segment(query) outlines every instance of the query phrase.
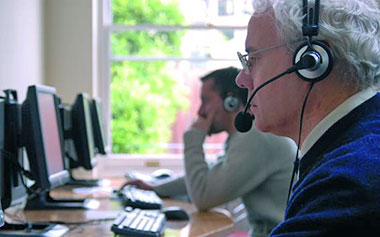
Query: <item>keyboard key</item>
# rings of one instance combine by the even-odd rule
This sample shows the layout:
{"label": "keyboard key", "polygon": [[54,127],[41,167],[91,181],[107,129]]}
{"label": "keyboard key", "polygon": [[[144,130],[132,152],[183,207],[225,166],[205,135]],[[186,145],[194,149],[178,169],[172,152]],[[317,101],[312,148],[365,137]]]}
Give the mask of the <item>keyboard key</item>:
{"label": "keyboard key", "polygon": [[144,230],[145,225],[146,225],[149,220],[150,219],[144,218],[142,218],[140,223],[139,224],[136,229],[140,230]]}
{"label": "keyboard key", "polygon": [[115,226],[116,225],[120,225],[123,220],[125,219],[126,215],[124,213],[120,213],[114,221]]}
{"label": "keyboard key", "polygon": [[154,220],[150,219],[148,219],[147,223],[144,228],[143,230],[149,232],[150,231],[153,224],[154,224]]}
{"label": "keyboard key", "polygon": [[136,215],[135,214],[131,214],[127,216],[121,224],[118,225],[127,226],[131,225],[131,223],[136,219]]}

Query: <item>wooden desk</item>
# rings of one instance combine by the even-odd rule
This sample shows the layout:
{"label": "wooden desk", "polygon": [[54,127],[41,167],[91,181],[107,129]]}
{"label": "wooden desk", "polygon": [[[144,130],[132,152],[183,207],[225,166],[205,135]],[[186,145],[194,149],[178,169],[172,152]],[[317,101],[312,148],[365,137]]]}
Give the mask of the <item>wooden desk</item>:
{"label": "wooden desk", "polygon": [[[73,188],[79,188],[72,186],[64,186],[52,191],[52,196],[64,198],[93,198],[98,199],[100,203],[100,207],[95,210],[55,210],[33,211],[25,211],[18,213],[18,216],[32,222],[43,221],[83,222],[86,221],[116,217],[119,212],[123,208],[118,200],[109,200],[110,192],[98,192],[91,194],[81,194],[73,193]],[[234,224],[226,211],[218,209],[213,209],[212,211],[199,213],[193,205],[185,202],[168,199],[164,199],[164,206],[179,206],[186,210],[190,217],[190,221],[167,221],[164,236],[224,236],[234,231]],[[78,226],[76,225],[69,226],[71,230],[64,236],[113,236],[113,232],[110,231],[112,220]],[[119,187],[122,182],[121,180],[111,180],[111,187]]]}

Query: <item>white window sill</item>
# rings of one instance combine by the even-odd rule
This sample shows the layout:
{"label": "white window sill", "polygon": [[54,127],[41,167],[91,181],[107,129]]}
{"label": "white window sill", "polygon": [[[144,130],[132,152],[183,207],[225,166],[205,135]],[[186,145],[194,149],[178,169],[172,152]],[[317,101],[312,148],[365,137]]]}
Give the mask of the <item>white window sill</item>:
{"label": "white window sill", "polygon": [[97,156],[97,162],[96,169],[93,171],[99,174],[102,174],[102,177],[122,177],[127,171],[137,170],[143,173],[149,174],[155,170],[163,168],[172,170],[176,174],[183,174],[183,154],[150,154],[146,155],[134,154],[110,154],[105,156]]}

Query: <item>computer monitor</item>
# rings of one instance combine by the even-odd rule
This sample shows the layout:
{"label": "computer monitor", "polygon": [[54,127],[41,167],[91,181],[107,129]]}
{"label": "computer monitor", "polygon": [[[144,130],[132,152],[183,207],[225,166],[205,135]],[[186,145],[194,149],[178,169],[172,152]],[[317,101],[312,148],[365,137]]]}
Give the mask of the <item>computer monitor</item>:
{"label": "computer monitor", "polygon": [[[91,114],[92,102],[89,100],[87,95],[78,95],[74,104],[75,105],[59,104],[60,113],[62,121],[64,133],[64,144],[66,163],[69,168],[70,179],[67,185],[91,186],[102,186],[104,181],[95,179],[78,179],[74,177],[73,169],[80,167],[84,167],[87,169],[91,169],[95,164],[95,160],[93,157],[96,149],[94,146],[94,141],[92,141],[94,132],[90,133],[92,128],[97,125],[92,123],[92,117],[91,119],[91,128],[87,121],[87,120]],[[90,107],[90,114],[88,111],[87,107]],[[88,130],[90,134],[86,134]]]}
{"label": "computer monitor", "polygon": [[67,183],[70,179],[69,173],[65,166],[64,159],[63,130],[58,105],[58,99],[55,94],[55,88],[44,86],[39,86],[36,85],[28,87],[27,97],[22,106],[23,128],[23,136],[25,139],[24,143],[26,148],[31,168],[31,172],[35,179],[36,183],[34,189],[38,188],[40,189],[32,199],[29,199],[25,209],[31,210],[40,209],[67,209],[90,208],[95,208],[99,203],[93,200],[75,199],[54,199],[50,196],[49,191],[54,188]]}
{"label": "computer monitor", "polygon": [[4,100],[0,100],[0,184],[0,227],[0,236],[18,236],[29,235],[32,233],[38,233],[38,236],[42,236],[42,233],[50,233],[52,229],[56,229],[60,226],[48,225],[35,225],[31,223],[25,224],[18,223],[18,224],[5,222],[2,210],[4,210],[11,206],[23,203],[27,198],[26,185],[21,168],[22,170],[24,165],[23,158],[23,145],[21,139],[22,128],[21,123],[21,106],[17,100],[17,91],[9,89],[4,91],[6,95]]}
{"label": "computer monitor", "polygon": [[27,97],[22,106],[23,126],[23,135],[32,173],[36,180],[36,185],[43,190],[49,190],[64,184],[69,180],[69,174],[65,167],[64,162],[63,141],[63,136],[61,126],[61,122],[57,102],[55,98],[55,89],[51,87],[37,85],[28,87]]}
{"label": "computer monitor", "polygon": [[91,113],[91,117],[93,128],[94,141],[95,145],[96,153],[105,154],[106,154],[107,139],[106,136],[104,119],[104,115],[102,105],[99,99],[95,98],[93,98],[91,102],[91,107],[90,105]]}
{"label": "computer monitor", "polygon": [[17,91],[10,89],[7,90],[4,90],[5,94],[2,125],[4,126],[4,145],[2,150],[3,162],[3,192],[2,205],[5,210],[8,207],[23,203],[27,197],[27,193],[23,183],[24,181],[19,168],[24,166],[24,159],[22,143],[20,139],[21,137],[22,120],[21,115],[21,106],[17,100]]}
{"label": "computer monitor", "polygon": [[92,169],[96,164],[94,144],[93,127],[91,119],[90,102],[90,97],[85,93],[81,93],[77,95],[71,109],[72,125],[72,135],[74,142],[76,152],[79,166],[81,166],[88,170]]}
{"label": "computer monitor", "polygon": [[[17,224],[6,223],[2,211],[11,206],[23,203],[27,198],[27,194],[26,189],[23,184],[24,180],[19,170],[23,167],[23,148],[20,140],[21,128],[21,106],[17,101],[17,92],[14,90],[4,90],[6,97],[0,101],[0,180],[0,226],[3,225],[0,229],[0,236],[20,236],[20,233],[15,234],[12,230],[19,229],[25,229],[27,225]],[[12,231],[12,233],[4,233],[7,231]]]}

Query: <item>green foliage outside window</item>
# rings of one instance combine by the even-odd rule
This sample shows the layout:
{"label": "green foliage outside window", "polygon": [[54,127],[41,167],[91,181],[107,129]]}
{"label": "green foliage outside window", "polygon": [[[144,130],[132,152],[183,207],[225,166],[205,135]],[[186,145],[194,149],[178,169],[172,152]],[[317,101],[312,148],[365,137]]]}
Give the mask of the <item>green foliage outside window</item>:
{"label": "green foliage outside window", "polygon": [[[113,153],[157,153],[164,152],[165,148],[160,148],[154,145],[170,142],[170,126],[174,121],[179,110],[186,108],[188,102],[186,98],[186,88],[171,76],[166,62],[150,62],[125,61],[121,62],[114,62],[111,67],[112,80],[111,85],[112,131]],[[128,31],[113,33],[111,37],[112,50],[114,55],[154,56],[180,56],[180,43],[183,32],[172,31],[168,32],[152,31]],[[158,0],[112,0],[113,20],[115,25],[157,24],[170,25],[181,25],[185,20],[179,10],[178,3]]]}

